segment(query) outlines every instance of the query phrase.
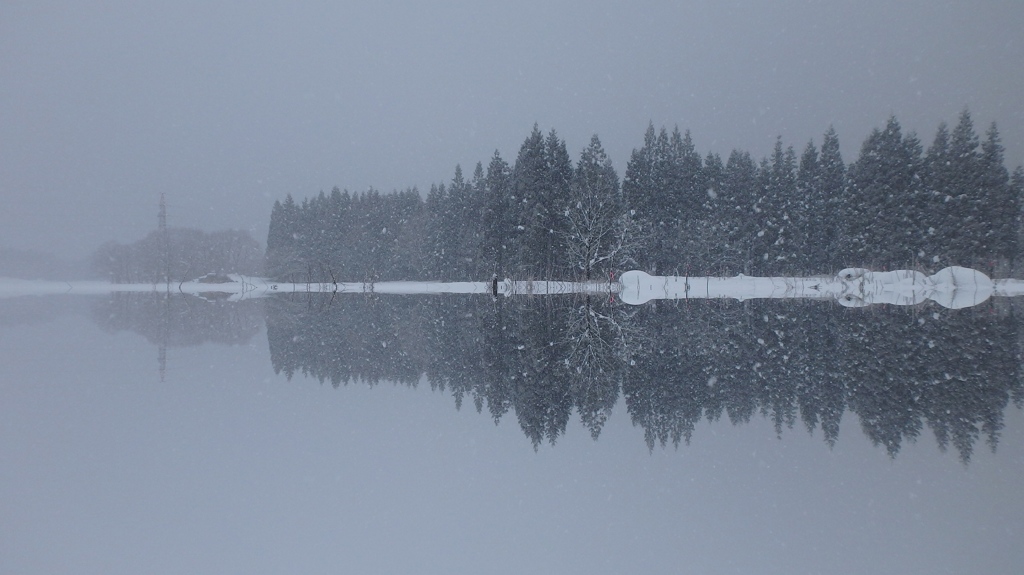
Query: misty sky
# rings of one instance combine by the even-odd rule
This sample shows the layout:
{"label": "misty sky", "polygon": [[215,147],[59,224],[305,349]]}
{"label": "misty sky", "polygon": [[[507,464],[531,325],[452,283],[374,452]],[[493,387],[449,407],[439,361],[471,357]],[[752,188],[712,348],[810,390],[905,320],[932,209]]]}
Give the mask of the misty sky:
{"label": "misty sky", "polygon": [[545,131],[556,127],[575,157],[595,132],[600,135],[620,174],[648,124],[690,128],[699,151],[727,154],[734,147],[765,156],[778,135],[798,149],[834,124],[849,162],[868,132],[894,114],[928,144],[939,121],[953,122],[967,105],[981,133],[991,120],[999,123],[1011,168],[1024,160],[1024,77],[1018,70],[1024,58],[1024,4],[1017,2],[821,2],[797,0],[788,2],[576,3],[520,2],[483,6],[474,2],[414,3],[378,2],[370,9],[342,3],[153,3],[3,2],[0,12],[0,247],[42,249],[82,258],[106,240],[133,241],[155,227],[159,193],[167,194],[171,225],[249,229],[263,243],[272,203],[290,193],[301,197],[337,186],[355,191],[371,186],[387,190],[450,180],[456,162],[468,170],[498,149],[511,162],[535,121]]}

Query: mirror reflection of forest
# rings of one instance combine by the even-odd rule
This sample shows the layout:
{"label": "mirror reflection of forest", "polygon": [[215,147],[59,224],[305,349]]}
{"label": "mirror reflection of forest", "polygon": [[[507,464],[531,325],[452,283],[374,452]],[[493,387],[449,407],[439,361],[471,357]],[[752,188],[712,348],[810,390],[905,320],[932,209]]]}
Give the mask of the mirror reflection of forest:
{"label": "mirror reflection of forest", "polygon": [[106,330],[132,329],[163,348],[205,343],[244,344],[252,339],[265,319],[273,369],[291,378],[297,374],[334,385],[393,383],[415,386],[426,380],[434,390],[451,394],[458,409],[470,407],[497,420],[513,416],[533,446],[556,442],[577,417],[596,440],[608,418],[624,409],[651,449],[689,442],[701,420],[739,425],[759,416],[771,419],[779,436],[804,428],[831,445],[838,440],[841,418],[855,415],[869,439],[892,455],[927,431],[966,462],[980,441],[995,450],[1007,405],[1024,406],[1020,367],[1019,316],[1006,302],[953,312],[932,304],[913,308],[880,307],[852,310],[821,301],[681,301],[634,307],[592,296],[498,298],[452,295],[436,296],[292,295],[238,302],[145,294],[121,294],[94,305],[93,317]]}
{"label": "mirror reflection of forest", "polygon": [[741,424],[761,415],[773,421],[777,433],[800,426],[820,435],[831,445],[838,439],[840,420],[848,410],[859,418],[865,435],[893,456],[928,427],[944,450],[951,445],[966,463],[979,439],[995,450],[1007,404],[1024,405],[1019,366],[1018,320],[1007,305],[952,312],[936,306],[851,310],[823,302],[768,301],[726,302],[666,302],[634,308],[595,297],[563,297],[498,299],[447,296],[412,298],[273,298],[266,302],[268,337],[274,370],[290,376],[300,373],[334,385],[390,381],[416,386],[424,372],[432,388],[451,393],[458,408],[467,403],[497,420],[512,415],[534,445],[558,440],[575,414],[596,440],[613,409],[624,406],[634,424],[643,429],[648,447],[687,444],[701,419]]}

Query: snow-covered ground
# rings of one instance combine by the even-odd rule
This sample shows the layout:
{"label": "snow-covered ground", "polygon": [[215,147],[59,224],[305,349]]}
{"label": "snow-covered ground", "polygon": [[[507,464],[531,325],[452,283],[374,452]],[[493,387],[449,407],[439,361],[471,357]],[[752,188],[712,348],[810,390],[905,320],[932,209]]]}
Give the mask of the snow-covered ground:
{"label": "snow-covered ground", "polygon": [[226,275],[170,284],[114,284],[100,281],[58,282],[0,278],[0,297],[31,295],[74,294],[97,295],[118,292],[168,292],[240,300],[286,293],[471,294],[514,295],[546,295],[580,293],[616,294],[625,304],[638,305],[657,299],[811,299],[834,300],[847,307],[861,307],[875,304],[914,305],[930,300],[951,309],[974,306],[993,296],[1010,297],[1024,295],[1024,280],[1010,279],[992,280],[977,270],[955,266],[946,268],[930,276],[911,270],[876,272],[861,268],[848,268],[831,277],[769,277],[653,276],[637,270],[624,272],[618,281],[567,282],[555,281],[441,282],[395,281],[391,282],[285,283],[241,275]]}
{"label": "snow-covered ground", "polygon": [[699,277],[651,276],[638,270],[622,273],[619,297],[626,303],[637,305],[656,299],[694,299],[727,298],[740,300],[753,299],[825,299],[834,300],[847,307],[862,307],[874,304],[913,305],[931,300],[947,308],[956,309],[977,305],[994,295],[1003,296],[1024,295],[1024,283],[1019,280],[992,280],[979,271],[961,267],[948,267],[929,277],[918,271],[904,270],[876,272],[861,268],[846,268],[833,277]]}

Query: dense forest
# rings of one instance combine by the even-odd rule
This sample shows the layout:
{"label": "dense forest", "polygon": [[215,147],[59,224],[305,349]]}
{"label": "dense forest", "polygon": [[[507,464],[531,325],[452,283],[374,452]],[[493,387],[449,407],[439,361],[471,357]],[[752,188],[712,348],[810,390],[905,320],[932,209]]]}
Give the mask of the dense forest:
{"label": "dense forest", "polygon": [[[458,166],[450,184],[433,186],[424,200],[416,189],[394,194],[333,192],[297,202],[290,196],[274,206],[267,244],[267,274],[277,279],[301,281],[419,279],[465,280],[492,277],[604,277],[632,267],[662,274],[818,274],[857,264],[874,269],[910,268],[932,271],[956,263],[997,275],[1009,272],[1017,252],[1024,170],[1006,171],[995,125],[980,140],[966,111],[952,131],[941,125],[928,151],[893,118],[867,138],[856,161],[844,164],[835,131],[827,131],[820,149],[810,142],[799,156],[778,140],[771,156],[758,162],[736,150],[727,159],[698,153],[688,133],[648,128],[642,147],[633,152],[621,184],[596,135],[573,166],[562,139],[534,128],[511,167],[498,153],[466,179]],[[944,449],[951,444],[965,462],[981,437],[995,449],[1007,404],[1024,405],[1018,319],[1011,306],[993,302],[958,312],[927,303],[913,308],[848,309],[822,301],[660,302],[634,308],[591,295],[528,298],[331,296],[271,297],[265,309],[272,362],[278,372],[303,374],[333,383],[393,381],[415,386],[425,375],[431,386],[451,392],[458,407],[468,401],[497,420],[512,412],[534,445],[560,437],[574,411],[596,439],[620,395],[634,424],[643,428],[649,447],[689,441],[698,421],[726,419],[739,424],[760,413],[772,420],[778,433],[799,423],[834,443],[845,411],[856,413],[867,436],[893,456],[927,426]]]}
{"label": "dense forest", "polygon": [[841,158],[837,133],[828,129],[819,148],[810,141],[799,154],[778,140],[771,155],[757,163],[747,152],[734,150],[724,162],[718,154],[699,154],[688,132],[647,129],[642,146],[634,150],[621,181],[595,135],[574,166],[564,143],[553,130],[545,137],[536,125],[511,166],[496,151],[486,167],[480,162],[467,179],[458,165],[451,183],[433,185],[424,199],[416,188],[384,195],[375,190],[355,194],[337,189],[297,202],[290,196],[274,205],[267,242],[266,271],[278,280],[383,279],[481,280],[496,275],[520,279],[599,277],[632,267],[663,275],[723,273],[757,275],[819,274],[854,265],[874,269],[910,268],[934,271],[951,264],[974,267],[988,273],[1007,273],[1017,251],[1024,169],[1008,173],[995,124],[980,139],[966,110],[952,130],[941,124],[927,151],[914,133],[905,134],[895,117],[868,135],[855,162],[848,165]]}

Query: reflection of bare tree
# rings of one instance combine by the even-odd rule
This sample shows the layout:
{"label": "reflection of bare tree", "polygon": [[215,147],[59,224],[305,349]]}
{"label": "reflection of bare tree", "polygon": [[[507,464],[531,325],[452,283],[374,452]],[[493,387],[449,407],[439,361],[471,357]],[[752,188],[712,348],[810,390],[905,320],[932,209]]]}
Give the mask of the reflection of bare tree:
{"label": "reflection of bare tree", "polygon": [[570,382],[570,391],[582,420],[596,440],[618,397],[624,368],[634,346],[638,343],[640,334],[629,318],[635,312],[620,306],[599,304],[597,296],[587,295],[573,302],[565,311],[564,350],[564,367]]}

